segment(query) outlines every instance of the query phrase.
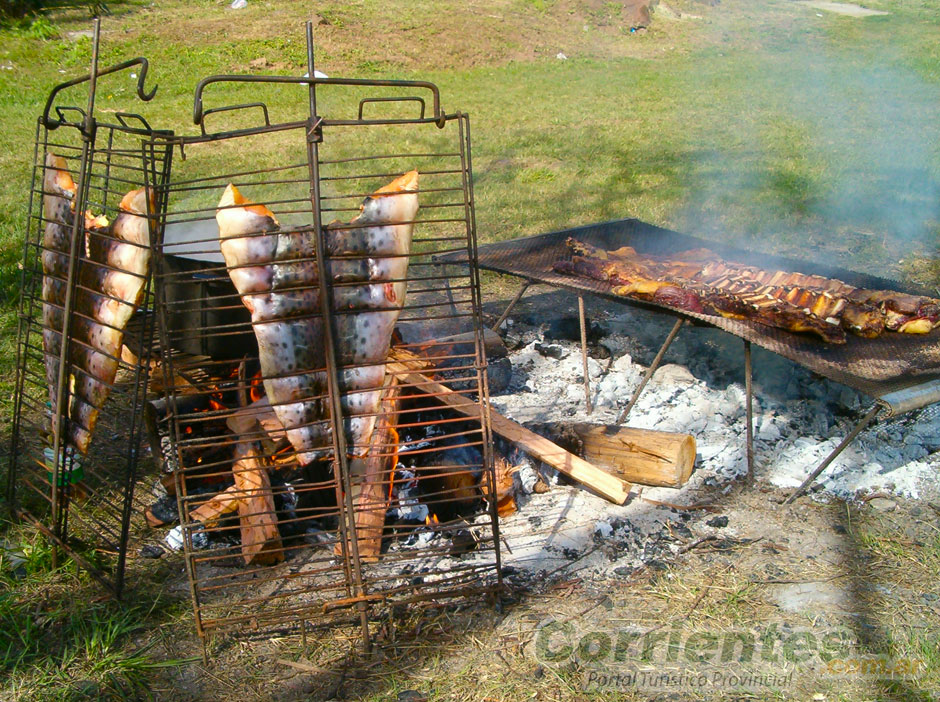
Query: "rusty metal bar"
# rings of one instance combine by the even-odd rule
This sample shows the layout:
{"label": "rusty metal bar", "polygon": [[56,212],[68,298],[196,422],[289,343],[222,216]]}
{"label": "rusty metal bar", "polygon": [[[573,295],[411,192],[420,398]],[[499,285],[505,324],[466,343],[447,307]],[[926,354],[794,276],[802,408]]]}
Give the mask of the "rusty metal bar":
{"label": "rusty metal bar", "polygon": [[[365,597],[367,593],[363,580],[362,567],[359,555],[353,501],[344,424],[344,415],[341,402],[343,382],[341,378],[336,347],[332,298],[332,291],[327,282],[332,279],[326,264],[326,248],[322,230],[320,197],[319,144],[322,140],[322,120],[317,112],[316,97],[316,82],[310,82],[308,86],[309,102],[309,117],[306,129],[307,158],[310,171],[310,192],[318,275],[320,283],[320,310],[324,321],[323,334],[330,405],[334,457],[333,462],[337,485],[337,503],[344,503],[346,508],[340,516],[340,530],[344,560],[348,565],[355,597]],[[307,21],[306,26],[307,58],[309,77],[315,78],[314,50],[312,22]],[[371,648],[367,608],[362,605],[359,609],[364,650]],[[197,110],[201,108],[197,89]],[[348,552],[347,548],[351,553],[351,564]]]}
{"label": "rusty metal bar", "polygon": [[642,392],[656,370],[659,366],[667,350],[674,340],[681,328],[688,321],[684,318],[678,318],[667,336],[658,352],[644,374],[630,401],[618,417],[615,423],[619,424],[623,422],[638,400]]}
{"label": "rusty metal bar", "polygon": [[752,383],[752,373],[751,342],[744,339],[744,359],[746,403],[746,481],[751,482],[754,478],[754,456],[753,433],[753,411],[752,402],[753,398]]}
{"label": "rusty metal bar", "polygon": [[508,317],[513,308],[518,304],[524,294],[530,286],[534,284],[533,281],[525,280],[517,293],[493,326],[492,329],[498,333],[499,329],[502,324]]}
{"label": "rusty metal bar", "polygon": [[585,311],[584,296],[579,293],[578,298],[579,324],[580,330],[581,351],[583,371],[583,382],[585,397],[586,412],[590,415],[593,411],[590,388],[589,365]]}
{"label": "rusty metal bar", "polygon": [[[100,18],[95,18],[86,113],[80,132],[82,140],[81,152],[70,244],[69,262],[66,291],[63,303],[63,323],[61,331],[61,345],[58,368],[55,405],[52,409],[53,417],[53,447],[52,490],[53,532],[59,541],[65,542],[64,526],[65,522],[64,512],[67,508],[68,488],[60,489],[60,470],[67,468],[71,471],[72,462],[66,454],[62,435],[66,419],[68,390],[66,384],[70,362],[70,330],[78,267],[79,241],[84,228],[83,216],[89,183],[89,157],[95,138],[96,126],[93,114],[98,73],[98,55],[100,35]],[[53,547],[53,565],[57,565],[57,547]],[[62,504],[63,496],[66,501]]]}
{"label": "rusty metal bar", "polygon": [[841,453],[875,418],[883,407],[876,403],[861,420],[859,420],[851,431],[817,468],[812,471],[798,488],[784,501],[783,505],[790,504],[806,491],[806,490],[816,479]]}

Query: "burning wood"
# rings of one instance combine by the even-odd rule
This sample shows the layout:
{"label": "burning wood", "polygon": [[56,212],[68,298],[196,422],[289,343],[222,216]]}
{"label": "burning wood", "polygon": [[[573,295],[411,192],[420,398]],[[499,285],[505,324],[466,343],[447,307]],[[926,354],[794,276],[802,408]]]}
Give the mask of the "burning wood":
{"label": "burning wood", "polygon": [[[629,495],[630,487],[629,483],[599,469],[581,458],[494,411],[490,409],[490,423],[494,431],[526,451],[574,480],[583,484],[604,497],[618,504],[623,504]],[[480,413],[479,406],[467,397],[456,392],[447,386],[430,379],[427,375],[416,370],[427,366],[425,361],[403,359],[397,363],[388,364],[393,371],[402,374],[407,382],[427,396],[468,417],[478,417]]]}
{"label": "burning wood", "polygon": [[[497,456],[494,461],[495,465],[495,497],[497,508],[497,512],[500,517],[506,517],[514,513],[517,509],[515,501],[515,490],[513,474],[519,470],[519,466],[513,466],[505,457]],[[489,497],[487,489],[484,485],[484,493]]]}
{"label": "burning wood", "polygon": [[282,561],[284,558],[269,476],[266,469],[261,465],[255,448],[251,442],[239,442],[236,446],[235,455],[236,459],[232,470],[236,486],[242,496],[237,503],[240,523],[242,554],[246,564],[260,564],[265,565]]}
{"label": "burning wood", "polygon": [[[414,346],[419,353],[394,347],[389,354],[379,416],[366,451],[350,460],[351,491],[358,552],[364,562],[379,560],[389,528],[389,514],[400,513],[394,520],[413,525],[404,531],[410,548],[457,529],[454,518],[474,511],[492,496],[479,471],[462,466],[474,463],[449,454],[447,440],[434,438],[441,425],[425,416],[410,425],[428,428],[428,440],[410,438],[401,456],[409,456],[411,477],[396,485],[394,478],[401,442],[397,428],[404,402],[409,419],[422,412],[451,414],[458,423],[461,417],[479,417],[479,404],[433,377],[439,370],[439,358],[451,359],[454,345],[466,342],[459,336]],[[236,393],[220,389],[180,398],[183,410],[193,415],[205,410],[210,421],[188,425],[215,432],[222,427],[221,449],[228,452],[233,483],[189,512],[190,519],[210,527],[238,513],[242,555],[246,564],[271,564],[284,558],[284,546],[268,470],[296,470],[296,460],[284,429],[257,379],[247,377],[243,363],[237,373]],[[630,429],[557,425],[534,432],[491,410],[490,423],[494,431],[514,446],[619,505],[627,499],[631,481],[654,485],[680,486],[688,477],[695,456],[694,441],[686,435]],[[499,516],[508,516],[516,510],[514,476],[521,466],[497,455],[494,496]],[[223,399],[235,397],[241,406],[226,409]],[[430,532],[419,538],[410,531],[420,527]],[[417,511],[403,509],[409,501],[423,508]],[[334,542],[334,554],[343,554],[342,544]],[[201,383],[202,389],[227,386]],[[460,439],[449,441],[457,450],[462,444]],[[420,449],[424,441],[435,450]],[[558,444],[545,436],[558,436]],[[436,521],[443,514],[446,522]]]}

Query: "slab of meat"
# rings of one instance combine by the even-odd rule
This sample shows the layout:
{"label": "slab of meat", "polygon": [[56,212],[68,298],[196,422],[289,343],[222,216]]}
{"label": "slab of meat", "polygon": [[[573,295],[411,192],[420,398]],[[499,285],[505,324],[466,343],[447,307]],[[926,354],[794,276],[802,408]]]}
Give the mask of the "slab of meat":
{"label": "slab of meat", "polygon": [[644,299],[691,312],[746,319],[791,331],[811,333],[830,343],[844,343],[846,331],[867,338],[877,337],[886,329],[908,333],[925,333],[940,325],[940,300],[891,291],[859,289],[838,280],[795,272],[763,269],[723,260],[708,249],[694,249],[666,257],[641,255],[628,246],[610,252],[569,237],[567,244],[573,255],[572,260],[554,263],[555,271],[604,281],[613,285],[615,294]]}
{"label": "slab of meat", "polygon": [[[150,265],[150,237],[146,193],[141,189],[132,191],[123,198],[118,216],[111,225],[105,217],[84,213],[84,244],[76,253],[80,258],[76,267],[77,280],[70,328],[69,371],[65,377],[70,393],[66,442],[83,455],[87,453],[98,416],[115,381],[126,325],[141,300]],[[43,276],[43,351],[51,408],[55,410],[70,249],[70,240],[74,214],[72,210],[76,188],[62,157],[50,153],[46,155],[43,182],[43,217],[45,221],[41,257]]]}
{"label": "slab of meat", "polygon": [[51,409],[55,412],[59,363],[61,355],[61,331],[64,320],[64,308],[69,262],[70,240],[73,218],[71,207],[76,191],[76,186],[68,170],[65,158],[47,152],[44,167],[42,204],[43,228],[42,249],[40,257],[43,274],[42,281],[42,338],[45,369]]}
{"label": "slab of meat", "polygon": [[86,225],[86,258],[81,261],[71,331],[72,390],[69,411],[71,441],[80,452],[86,453],[100,412],[112,389],[118,369],[126,326],[141,302],[150,270],[151,251],[148,212],[153,212],[154,204],[143,188],[128,192],[120,203],[118,215],[110,226]]}

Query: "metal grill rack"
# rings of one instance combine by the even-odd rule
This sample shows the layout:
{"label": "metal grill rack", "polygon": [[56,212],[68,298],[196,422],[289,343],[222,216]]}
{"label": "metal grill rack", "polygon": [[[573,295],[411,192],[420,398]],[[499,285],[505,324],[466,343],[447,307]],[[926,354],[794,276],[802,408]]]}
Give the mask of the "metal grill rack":
{"label": "metal grill rack", "polygon": [[[105,122],[95,116],[96,81],[113,72],[137,70],[137,97],[146,102],[154,96],[144,88],[148,66],[145,59],[136,59],[99,70],[97,64],[97,24],[91,74],[55,87],[37,124],[27,235],[25,239],[17,348],[16,387],[8,470],[8,500],[16,515],[32,522],[55,543],[54,559],[61,547],[117,596],[123,588],[125,560],[141,452],[141,410],[146,389],[153,333],[150,280],[101,255],[119,245],[145,266],[152,250],[149,240],[137,246],[119,239],[112,229],[88,229],[82,213],[106,216],[111,223],[118,219],[120,204],[127,192],[141,188],[155,195],[170,169],[170,149],[151,140],[157,133],[140,114],[116,112]],[[114,379],[97,377],[97,425],[89,428],[89,412],[79,416],[76,388],[94,376],[82,360],[92,357],[112,370]],[[139,305],[89,287],[88,281],[94,277],[138,279]],[[68,185],[71,213],[49,214],[56,195],[44,185],[44,175],[60,172],[59,178]],[[145,240],[152,232],[160,202],[147,199],[141,218]],[[125,326],[115,326],[98,310],[107,306],[135,312]],[[117,347],[99,344],[88,330],[98,328],[118,337]],[[59,103],[87,88],[84,108]],[[87,446],[77,436],[93,427],[92,439]],[[121,353],[122,345],[134,353]]]}
{"label": "metal grill rack", "polygon": [[[17,380],[8,490],[16,514],[31,521],[118,596],[122,590],[127,551],[153,538],[184,550],[199,636],[233,628],[251,632],[358,622],[368,645],[370,616],[380,605],[441,600],[492,591],[501,585],[478,271],[437,262],[434,256],[457,252],[476,260],[469,119],[463,113],[444,113],[437,87],[428,82],[253,76],[213,76],[197,86],[194,117],[201,133],[188,137],[154,128],[139,114],[117,113],[107,121],[95,117],[97,79],[128,68],[138,71],[137,97],[149,101],[144,58],[98,70],[99,29],[96,22],[91,73],[53,90],[37,130],[18,342]],[[305,302],[298,328],[316,349],[314,365],[272,371],[259,348],[259,327],[232,281],[241,266],[225,264],[216,214],[229,183],[279,220],[277,238],[298,248],[280,269],[300,276],[270,293]],[[145,240],[133,257],[143,291],[132,302],[111,296],[110,302],[135,311],[122,330],[95,311],[109,301],[92,277],[135,273],[101,257],[111,244],[122,244],[117,223],[125,194],[143,187]],[[381,188],[406,173],[400,184],[421,205],[416,215],[382,220],[382,226],[413,231],[411,245],[389,250],[354,242],[379,230],[352,222],[365,198],[386,203]],[[310,376],[303,398],[306,425],[319,442],[298,454],[279,414],[281,401],[267,396],[270,380]],[[181,524],[168,532],[145,528],[140,515],[154,498],[140,499],[141,474],[174,497]],[[117,369],[90,427],[79,410],[91,350]],[[347,337],[355,319],[384,320],[387,335]],[[75,184],[59,203],[43,185],[45,175],[58,173]],[[86,108],[59,106],[62,91],[88,83]],[[278,97],[205,108],[202,96],[244,95]],[[59,241],[50,247],[46,202],[58,206]],[[96,346],[88,328],[110,328],[111,354]],[[307,25],[309,76],[314,76],[312,26]],[[143,435],[153,454],[142,469]],[[61,296],[51,296],[43,285],[58,284]],[[88,447],[74,437],[91,434]]]}
{"label": "metal grill rack", "polygon": [[[499,585],[499,554],[477,270],[434,263],[432,255],[457,251],[476,259],[468,117],[443,112],[437,88],[426,82],[255,76],[214,76],[202,81],[196,91],[195,120],[203,132],[195,138],[153,138],[154,149],[179,145],[185,153],[166,185],[155,271],[156,312],[162,352],[163,397],[154,405],[152,431],[169,440],[163,462],[175,471],[179,514],[198,632],[204,637],[221,630],[320,626],[351,618],[358,621],[368,643],[370,612],[378,606],[486,593]],[[232,281],[220,247],[219,202],[230,183],[248,200],[268,208],[279,221],[278,237],[302,252],[292,262],[305,272],[286,295],[309,301],[301,314],[322,350],[322,366],[263,373],[255,325]],[[413,227],[412,245],[404,254],[331,247],[333,232],[328,220],[351,221],[364,199],[395,178],[416,169],[420,210],[413,220],[392,222]],[[407,291],[387,361],[351,353],[361,341],[344,336],[350,320],[364,311],[344,303],[351,291],[398,284]],[[308,422],[323,439],[315,457],[300,455],[284,434],[267,392],[267,381],[317,374],[300,400],[320,409]],[[244,87],[245,82],[260,90],[276,88],[306,104],[306,117],[278,122],[264,101],[206,108],[203,103]],[[407,259],[407,275],[389,278],[356,274],[386,261]],[[395,295],[386,291],[385,302],[365,309],[392,311]],[[355,433],[348,426],[375,421],[375,431]],[[308,25],[309,75],[314,76],[311,29]],[[381,394],[378,406],[353,400]],[[228,119],[239,126],[223,131],[211,130]]]}
{"label": "metal grill rack", "polygon": [[[766,255],[692,237],[630,218],[600,223],[482,246],[474,266],[523,278],[525,282],[494,325],[497,329],[531,285],[547,285],[571,291],[578,294],[586,402],[590,413],[590,389],[586,370],[587,356],[584,296],[586,292],[617,303],[641,306],[678,317],[617,422],[623,422],[684,324],[707,324],[743,338],[746,399],[746,441],[748,476],[753,474],[751,342],[772,351],[830,379],[848,385],[875,399],[875,404],[855,425],[837,447],[810,473],[802,485],[789,496],[788,503],[803,493],[825,468],[882,412],[886,419],[940,403],[940,349],[937,330],[925,335],[884,334],[874,340],[849,336],[844,345],[827,345],[817,340],[753,322],[706,315],[616,295],[610,283],[562,274],[552,268],[556,261],[570,259],[571,253],[565,243],[570,236],[610,251],[628,245],[643,253],[664,254],[706,247],[726,258],[759,267],[772,267],[835,278],[861,288],[900,290],[911,294],[929,296],[931,292],[899,282],[816,263]],[[464,258],[459,254],[445,254],[442,259],[453,263]]]}

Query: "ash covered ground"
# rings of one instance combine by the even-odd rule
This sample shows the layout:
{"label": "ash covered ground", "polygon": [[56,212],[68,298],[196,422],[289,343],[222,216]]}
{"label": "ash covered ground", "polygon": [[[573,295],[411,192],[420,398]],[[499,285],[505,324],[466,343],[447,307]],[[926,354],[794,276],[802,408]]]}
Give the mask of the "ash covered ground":
{"label": "ash covered ground", "polygon": [[[693,434],[697,444],[696,467],[684,488],[636,488],[625,506],[618,506],[564,481],[548,467],[536,465],[553,488],[544,494],[517,489],[518,512],[499,521],[504,541],[503,564],[540,577],[577,570],[580,575],[623,575],[674,555],[698,538],[733,540],[743,526],[750,536],[761,515],[722,507],[723,497],[741,489],[769,493],[771,503],[780,503],[841,440],[871,405],[872,400],[845,386],[827,380],[775,354],[753,347],[755,485],[743,486],[746,469],[743,341],[716,329],[685,326],[624,424],[629,426]],[[499,330],[510,350],[490,399],[496,410],[522,423],[562,421],[614,424],[673,324],[675,319],[641,309],[593,300],[588,302],[591,392],[595,411],[586,413],[575,296],[554,292],[525,298]],[[862,433],[822,475],[805,500],[878,501],[891,509],[894,500],[936,500],[940,455],[940,411],[930,408],[888,421],[879,421]],[[654,502],[687,505],[714,503],[716,510],[679,510]]]}

